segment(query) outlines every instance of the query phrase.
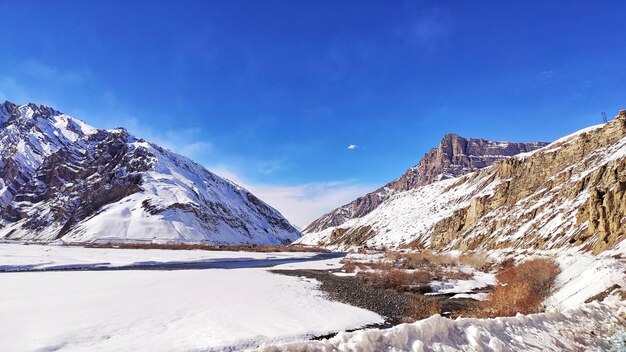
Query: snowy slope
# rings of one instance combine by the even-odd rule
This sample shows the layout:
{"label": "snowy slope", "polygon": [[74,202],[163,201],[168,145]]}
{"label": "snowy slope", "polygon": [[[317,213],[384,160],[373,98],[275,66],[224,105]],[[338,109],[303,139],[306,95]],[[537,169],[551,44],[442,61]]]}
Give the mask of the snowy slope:
{"label": "snowy slope", "polygon": [[424,155],[417,165],[413,166],[397,179],[372,192],[365,195],[320,217],[307,226],[303,231],[304,234],[319,232],[331,227],[339,226],[351,219],[363,217],[375,209],[386,200],[398,193],[418,188],[434,182],[457,177],[482,169],[497,162],[518,154],[531,152],[549,144],[542,142],[521,143],[502,141],[493,141],[471,138],[467,139],[455,134],[447,134],[441,140],[438,147],[432,149]]}
{"label": "snowy slope", "polygon": [[385,330],[373,329],[350,332],[342,332],[332,338],[319,341],[308,341],[274,345],[268,344],[255,350],[265,352],[298,351],[411,351],[419,352],[426,351],[538,351],[623,351],[626,346],[625,314],[626,306],[624,302],[610,301],[601,303],[597,302],[562,311],[551,311],[546,313],[491,319],[448,319],[438,315],[410,324],[402,324]]}
{"label": "snowy slope", "polygon": [[574,247],[599,252],[617,246],[626,236],[626,111],[616,119],[606,124],[591,127],[560,139],[541,149],[503,160],[482,170],[454,179],[441,181],[394,195],[367,215],[318,232],[306,233],[297,243],[317,244],[338,248],[357,246],[405,246],[440,249],[469,249],[526,248],[547,249],[565,247]]}
{"label": "snowy slope", "polygon": [[131,135],[122,128],[108,131],[93,128],[80,121],[45,106],[27,105],[17,106],[8,102],[0,105],[0,216],[0,238],[25,240],[48,241],[60,239],[69,242],[113,241],[152,242],[202,242],[214,244],[254,243],[259,244],[286,244],[298,238],[300,234],[279,213],[246,190],[210,172],[191,160]]}
{"label": "snowy slope", "polygon": [[[468,205],[471,199],[470,195],[481,190],[481,194],[488,195],[493,186],[491,180],[485,179],[463,185],[463,187],[455,187],[447,191],[457,180],[452,179],[438,182],[413,190],[397,194],[366,216],[350,220],[337,228],[329,228],[318,233],[306,234],[296,242],[306,244],[328,243],[333,244],[338,239],[342,239],[341,229],[365,229],[362,233],[364,240],[362,244],[358,235],[356,242],[343,243],[356,245],[365,244],[372,246],[388,246],[397,247],[410,242],[419,237],[424,237],[437,222],[452,215],[454,211]],[[374,232],[374,236],[367,239]]]}

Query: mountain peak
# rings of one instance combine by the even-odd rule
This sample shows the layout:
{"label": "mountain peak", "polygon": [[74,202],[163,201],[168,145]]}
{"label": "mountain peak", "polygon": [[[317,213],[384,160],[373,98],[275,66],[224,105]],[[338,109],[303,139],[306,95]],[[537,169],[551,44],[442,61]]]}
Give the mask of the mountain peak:
{"label": "mountain peak", "polygon": [[543,142],[523,143],[490,141],[483,139],[467,139],[457,134],[449,133],[442,138],[438,147],[432,149],[414,166],[405,172],[402,176],[373,192],[365,195],[348,204],[336,209],[316,220],[304,229],[304,233],[317,232],[332,226],[337,226],[350,219],[365,216],[394,194],[430,184],[437,181],[456,177],[479,170],[501,160],[518,154],[532,151],[540,148],[548,144]]}
{"label": "mountain peak", "polygon": [[6,101],[0,108],[0,156],[0,238],[8,240],[31,240],[45,242],[58,240],[68,242],[200,242],[212,244],[286,244],[298,238],[299,234],[280,213],[246,191],[219,177],[190,160],[151,143],[140,142],[123,128],[108,131],[94,128],[81,121],[43,105],[29,104],[19,106]]}
{"label": "mountain peak", "polygon": [[4,122],[5,120],[18,119],[45,118],[49,118],[56,115],[60,115],[60,112],[48,106],[42,104],[38,105],[31,102],[22,105],[18,105],[7,100],[0,105],[0,122]]}
{"label": "mountain peak", "polygon": [[[339,225],[326,226],[323,230],[309,231],[297,242],[314,245],[325,245],[341,248],[353,246],[375,246],[421,248],[440,250],[481,250],[510,248],[552,250],[563,248],[575,248],[596,253],[621,247],[626,237],[624,222],[626,210],[626,111],[607,123],[591,126],[559,139],[542,149],[517,157],[503,159],[468,175],[449,181],[435,182],[386,197],[375,209],[364,216],[351,218]],[[420,170],[438,171],[437,167],[427,168],[442,161],[445,169],[452,170],[468,161],[467,155],[441,153],[435,147],[415,169],[418,174]],[[499,151],[510,152],[509,142],[486,142],[500,147]],[[453,160],[452,168],[445,167],[445,161]]]}

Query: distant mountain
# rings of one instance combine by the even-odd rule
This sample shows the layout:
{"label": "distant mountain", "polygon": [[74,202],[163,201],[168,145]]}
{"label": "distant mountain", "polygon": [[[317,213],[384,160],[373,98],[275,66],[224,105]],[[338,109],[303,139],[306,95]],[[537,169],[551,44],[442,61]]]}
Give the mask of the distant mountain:
{"label": "distant mountain", "polygon": [[597,253],[620,246],[626,238],[626,110],[622,110],[614,120],[604,124],[590,127],[560,139],[541,149],[501,160],[479,170],[458,178],[439,181],[398,193],[383,201],[377,208],[361,218],[354,218],[340,225],[305,234],[298,242],[334,247],[369,246],[428,248],[441,250],[458,249],[494,249],[505,248],[548,249],[572,247]]}
{"label": "distant mountain", "polygon": [[81,121],[47,107],[31,104],[19,106],[9,102],[0,105],[0,239],[81,242],[101,241],[106,242],[200,242],[212,244],[287,244],[301,236],[280,213],[241,187],[217,176],[189,159],[141,139],[135,138],[123,129],[105,130],[93,128]]}
{"label": "distant mountain", "polygon": [[538,149],[548,144],[540,142],[527,143],[497,142],[480,139],[467,139],[455,134],[447,134],[441,141],[438,147],[431,150],[423,157],[419,163],[404,173],[401,177],[374,191],[326,214],[314,221],[304,229],[303,233],[312,233],[321,231],[327,228],[340,225],[351,219],[363,217],[368,214],[396,193],[409,190],[442,180],[461,176],[491,165],[496,162],[508,157]]}

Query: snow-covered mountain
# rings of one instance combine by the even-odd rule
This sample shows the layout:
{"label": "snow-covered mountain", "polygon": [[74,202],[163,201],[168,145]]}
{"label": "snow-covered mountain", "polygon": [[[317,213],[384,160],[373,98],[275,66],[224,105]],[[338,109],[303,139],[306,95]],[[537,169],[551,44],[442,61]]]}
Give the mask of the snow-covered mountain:
{"label": "snow-covered mountain", "polygon": [[375,209],[394,194],[427,185],[437,181],[458,177],[491,165],[496,162],[511,156],[532,151],[549,144],[544,142],[522,143],[489,141],[484,139],[467,139],[455,134],[447,134],[441,141],[438,147],[432,149],[421,159],[419,163],[408,170],[399,178],[374,191],[359,198],[324,215],[307,226],[303,232],[308,233],[319,232],[330,227],[338,226],[351,219],[363,217]]}
{"label": "snow-covered mountain", "polygon": [[280,213],[237,185],[219,177],[187,158],[131,135],[124,129],[105,130],[93,128],[81,121],[47,107],[31,104],[18,106],[9,102],[0,105],[0,239],[79,242],[101,241],[200,242],[212,244],[286,244],[301,236]]}
{"label": "snow-covered mountain", "polygon": [[543,249],[574,247],[599,253],[603,250],[623,246],[622,241],[626,235],[626,113],[623,109],[616,118],[608,123],[591,127],[560,139],[541,149],[501,160],[490,166],[458,178],[444,180],[406,191],[395,193],[367,215],[320,231],[307,233],[297,242],[339,247],[360,246],[360,245],[444,249],[475,249],[520,248]]}

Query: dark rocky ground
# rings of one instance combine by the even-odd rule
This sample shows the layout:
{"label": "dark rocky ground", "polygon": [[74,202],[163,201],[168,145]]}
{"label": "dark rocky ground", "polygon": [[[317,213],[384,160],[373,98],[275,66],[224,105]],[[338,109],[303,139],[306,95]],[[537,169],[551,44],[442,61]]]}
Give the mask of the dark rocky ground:
{"label": "dark rocky ground", "polygon": [[331,299],[369,310],[377,313],[388,318],[389,323],[399,323],[406,314],[407,316],[410,305],[410,298],[409,294],[396,292],[392,290],[381,289],[372,287],[357,280],[353,277],[347,277],[337,276],[328,271],[318,270],[272,270],[272,272],[285,275],[312,278],[321,282],[320,289],[328,295]]}
{"label": "dark rocky ground", "polygon": [[[331,299],[375,312],[387,318],[384,326],[392,326],[404,322],[410,316],[411,304],[411,294],[393,290],[373,287],[351,276],[341,276],[333,275],[332,271],[318,270],[272,270],[272,272],[285,275],[312,278],[321,282],[320,289],[328,295]],[[438,300],[441,307],[441,314],[450,312],[454,315],[477,306],[478,301],[471,299],[452,299],[448,296],[442,295],[432,297]]]}

